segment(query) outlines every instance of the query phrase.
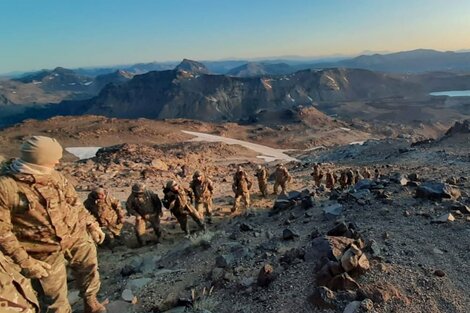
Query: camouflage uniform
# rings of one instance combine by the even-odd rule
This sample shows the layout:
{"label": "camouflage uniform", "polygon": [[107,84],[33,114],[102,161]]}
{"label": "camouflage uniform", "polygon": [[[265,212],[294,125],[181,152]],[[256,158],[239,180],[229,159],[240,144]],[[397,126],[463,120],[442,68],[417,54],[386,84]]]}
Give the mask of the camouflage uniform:
{"label": "camouflage uniform", "polygon": [[348,179],[347,177],[347,173],[344,171],[342,171],[340,175],[339,182],[342,189],[345,189],[347,186]]}
{"label": "camouflage uniform", "polygon": [[8,261],[1,252],[0,254],[0,309],[2,313],[16,313],[20,312],[25,313],[34,313],[39,312],[39,305],[35,294],[32,288],[30,280],[21,275],[19,266]]}
{"label": "camouflage uniform", "polygon": [[273,193],[277,195],[278,193],[278,188],[280,185],[281,189],[281,193],[284,194],[286,193],[287,185],[291,180],[291,176],[288,171],[283,165],[278,165],[274,174],[275,178],[274,188],[273,189]]}
{"label": "camouflage uniform", "polygon": [[96,298],[100,285],[96,247],[93,241],[87,233],[87,228],[90,233],[101,232],[98,224],[92,215],[81,204],[73,187],[60,173],[54,171],[49,175],[22,174],[9,172],[0,177],[0,247],[4,254],[9,256],[25,270],[22,264],[39,260],[49,264],[52,268],[48,273],[47,277],[42,276],[38,281],[41,287],[37,290],[49,312],[59,312],[70,313],[71,309],[67,296],[67,277],[65,263],[67,261],[75,277],[80,294],[85,300],[85,312],[101,312],[104,308],[97,302]]}
{"label": "camouflage uniform", "polygon": [[329,190],[334,189],[336,182],[336,178],[334,174],[328,171],[326,174],[326,188],[331,189]]}
{"label": "camouflage uniform", "polygon": [[208,218],[208,221],[211,222],[212,210],[212,206],[213,184],[211,180],[205,177],[198,171],[196,171],[193,176],[193,179],[190,184],[190,187],[193,193],[194,197],[195,206],[196,210],[200,213],[205,212],[205,214]]}
{"label": "camouflage uniform", "polygon": [[259,189],[263,197],[266,197],[268,194],[268,185],[267,187],[268,176],[266,168],[263,166],[259,166],[255,175],[256,176],[258,181]]}
{"label": "camouflage uniform", "polygon": [[379,180],[381,175],[379,169],[377,168],[375,168],[374,173],[374,178],[375,180]]}
{"label": "camouflage uniform", "polygon": [[164,196],[163,203],[166,208],[170,210],[180,224],[181,228],[185,233],[187,235],[191,234],[188,227],[188,215],[197,223],[201,230],[205,230],[205,225],[203,219],[199,213],[192,205],[188,198],[188,194],[192,197],[191,191],[186,189],[180,189],[178,185],[173,181],[169,181],[164,189],[163,188]]}
{"label": "camouflage uniform", "polygon": [[365,178],[360,174],[359,170],[356,170],[355,173],[354,180],[354,184],[356,184],[361,180]]}
{"label": "camouflage uniform", "polygon": [[323,172],[321,169],[319,164],[315,164],[314,166],[314,170],[312,174],[315,184],[316,187],[319,187],[321,183],[321,181],[323,177]]}
{"label": "camouflage uniform", "polygon": [[363,177],[367,179],[370,179],[371,177],[371,173],[367,167],[366,166],[363,170]]}
{"label": "camouflage uniform", "polygon": [[160,218],[163,216],[162,205],[158,195],[149,190],[146,190],[144,184],[135,184],[132,188],[132,194],[127,198],[126,207],[130,215],[134,215],[136,218],[135,231],[137,239],[140,245],[144,244],[143,236],[146,234],[146,224],[149,223],[153,229],[159,241],[161,234]]}
{"label": "camouflage uniform", "polygon": [[250,205],[250,190],[252,185],[252,181],[248,177],[245,171],[240,167],[239,167],[234,175],[233,180],[232,189],[235,194],[234,204],[231,210],[233,212],[237,211],[238,207],[240,206],[240,202],[244,203],[246,210]]}
{"label": "camouflage uniform", "polygon": [[84,203],[84,205],[89,212],[95,217],[102,228],[105,232],[107,238],[112,245],[114,238],[119,238],[126,214],[122,208],[119,200],[116,199],[107,193],[101,188],[97,188],[90,193]]}
{"label": "camouflage uniform", "polygon": [[354,183],[354,174],[352,170],[348,170],[347,172],[346,170],[346,178],[347,176],[346,185],[348,186],[352,186]]}

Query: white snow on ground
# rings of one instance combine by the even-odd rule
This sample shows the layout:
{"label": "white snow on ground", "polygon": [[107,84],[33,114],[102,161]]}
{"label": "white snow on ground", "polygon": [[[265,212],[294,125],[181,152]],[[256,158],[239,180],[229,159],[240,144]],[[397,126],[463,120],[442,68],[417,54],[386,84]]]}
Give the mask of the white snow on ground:
{"label": "white snow on ground", "polygon": [[356,141],[349,143],[349,145],[362,145],[366,142],[364,141]]}
{"label": "white snow on ground", "polygon": [[67,151],[77,157],[81,160],[90,158],[95,157],[97,152],[101,147],[69,147],[64,149]]}
{"label": "white snow on ground", "polygon": [[351,129],[343,127],[340,127],[341,130],[347,131],[351,131]]}
{"label": "white snow on ground", "polygon": [[290,161],[298,161],[298,160],[284,153],[288,150],[277,149],[262,145],[240,140],[214,135],[203,133],[187,131],[181,131],[187,134],[195,136],[191,141],[221,142],[231,145],[236,144],[240,145],[261,154],[257,157],[265,160],[265,162],[269,162],[277,160]]}

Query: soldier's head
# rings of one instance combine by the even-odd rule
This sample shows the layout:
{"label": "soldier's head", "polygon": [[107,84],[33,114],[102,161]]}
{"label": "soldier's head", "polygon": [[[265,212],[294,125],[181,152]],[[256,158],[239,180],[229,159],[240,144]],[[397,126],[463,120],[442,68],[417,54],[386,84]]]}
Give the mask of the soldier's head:
{"label": "soldier's head", "polygon": [[146,187],[143,183],[137,182],[139,183],[135,183],[132,187],[132,193],[138,195],[144,194]]}
{"label": "soldier's head", "polygon": [[282,168],[285,166],[281,163],[279,163],[275,166],[278,168]]}
{"label": "soldier's head", "polygon": [[25,162],[50,168],[54,168],[59,162],[62,157],[63,150],[61,146],[56,139],[48,137],[42,136],[34,136],[24,141],[21,147],[21,155],[20,159]]}
{"label": "soldier's head", "polygon": [[257,169],[260,170],[262,169],[262,165],[257,165]]}
{"label": "soldier's head", "polygon": [[201,171],[198,170],[194,172],[193,177],[194,180],[202,181],[203,179],[203,175]]}
{"label": "soldier's head", "polygon": [[237,168],[237,172],[243,172],[243,167],[240,165],[238,165]]}
{"label": "soldier's head", "polygon": [[172,180],[168,180],[170,181],[167,181],[166,185],[166,189],[177,191],[179,188],[179,186],[176,181]]}
{"label": "soldier's head", "polygon": [[106,196],[105,190],[103,188],[99,187],[92,189],[91,196],[95,199],[104,199]]}

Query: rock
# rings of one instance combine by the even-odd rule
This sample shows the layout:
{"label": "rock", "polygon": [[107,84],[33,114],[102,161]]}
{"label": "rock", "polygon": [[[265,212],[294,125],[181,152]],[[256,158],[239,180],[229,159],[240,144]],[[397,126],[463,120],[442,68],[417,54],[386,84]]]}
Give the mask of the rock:
{"label": "rock", "polygon": [[355,184],[354,189],[357,190],[371,189],[375,184],[372,180],[368,179],[362,179],[357,183]]}
{"label": "rock", "polygon": [[351,244],[355,242],[353,239],[342,237],[322,236],[324,237],[318,237],[312,240],[311,244],[306,248],[305,255],[305,260],[308,262],[317,262],[315,263],[324,262],[321,260],[327,260],[338,261],[341,257],[343,253]]}
{"label": "rock", "polygon": [[240,279],[238,283],[239,287],[246,289],[252,287],[252,286],[255,282],[254,278],[252,277],[245,277],[241,279]]}
{"label": "rock", "polygon": [[445,272],[444,272],[441,270],[435,270],[434,273],[435,276],[440,277],[444,277],[446,275]]}
{"label": "rock", "polygon": [[302,197],[302,193],[298,191],[289,191],[287,195],[287,199],[290,200],[296,200],[301,198]]}
{"label": "rock", "polygon": [[275,278],[275,275],[273,267],[269,264],[265,264],[260,270],[259,274],[258,275],[257,282],[258,286],[265,287],[269,286]]}
{"label": "rock", "polygon": [[251,225],[247,223],[241,223],[239,227],[241,229],[239,230],[243,232],[250,231],[254,231],[254,227]]}
{"label": "rock", "polygon": [[360,287],[358,283],[347,273],[345,273],[338,275],[334,276],[330,282],[329,282],[327,287],[334,291],[339,290],[356,290]]}
{"label": "rock", "polygon": [[361,306],[361,301],[352,301],[354,302],[350,302],[345,308],[343,312],[344,313],[359,313],[359,310]]}
{"label": "rock", "polygon": [[301,207],[306,210],[311,208],[314,207],[315,203],[314,197],[309,195],[305,197],[301,200]]}
{"label": "rock", "polygon": [[349,249],[346,250],[342,256],[340,262],[341,260],[341,265],[343,269],[347,272],[349,272],[355,269],[358,265],[358,260],[360,256],[361,254],[362,256],[362,251],[353,244],[352,244]]}
{"label": "rock", "polygon": [[297,233],[292,230],[288,228],[287,228],[283,230],[283,234],[282,236],[283,240],[292,240],[300,236]]}
{"label": "rock", "polygon": [[305,251],[301,249],[295,248],[288,250],[280,259],[280,261],[281,263],[290,264],[294,263],[297,260],[304,260],[305,258]]}
{"label": "rock", "polygon": [[111,302],[107,305],[106,306],[107,313],[130,313],[134,312],[133,308],[133,304],[131,303],[120,300],[116,300],[118,301],[113,301]]}
{"label": "rock", "polygon": [[434,254],[438,254],[442,255],[445,253],[439,249],[435,248],[433,248],[433,252]]}
{"label": "rock", "polygon": [[450,177],[446,179],[446,183],[450,184],[451,185],[457,185],[458,183],[458,179],[455,177]]}
{"label": "rock", "polygon": [[362,274],[364,273],[370,269],[370,263],[366,255],[364,253],[359,257],[357,266],[354,271],[359,272],[357,273]]}
{"label": "rock", "polygon": [[129,264],[124,265],[124,266],[121,270],[121,275],[124,277],[130,276],[130,275],[142,272],[142,268],[144,263],[144,258],[140,256],[136,256],[131,259],[131,260]]}
{"label": "rock", "polygon": [[335,309],[337,306],[335,302],[336,302],[336,293],[326,287],[321,286],[323,287],[317,287],[313,293],[308,299],[309,302],[315,306],[322,309]]}
{"label": "rock", "polygon": [[213,283],[214,284],[215,284],[221,281],[224,277],[225,272],[223,268],[217,267],[211,271],[211,277],[210,277]]}
{"label": "rock", "polygon": [[152,280],[151,278],[140,278],[138,279],[133,279],[128,281],[126,285],[125,289],[129,289],[135,292],[139,291],[142,288]]}
{"label": "rock", "polygon": [[333,278],[335,276],[344,273],[344,269],[341,267],[340,263],[333,261],[328,261],[316,274],[316,282],[318,286],[328,286],[328,285]]}
{"label": "rock", "polygon": [[291,208],[293,204],[292,202],[286,199],[278,199],[280,198],[276,199],[273,205],[272,211],[270,212],[270,216],[271,215],[287,210]]}
{"label": "rock", "polygon": [[330,218],[335,218],[340,215],[341,215],[343,210],[343,206],[341,204],[337,203],[335,203],[324,208],[323,210],[325,215]]}
{"label": "rock", "polygon": [[374,304],[372,300],[370,299],[365,299],[361,302],[360,309],[364,312],[368,312],[373,310]]}
{"label": "rock", "polygon": [[341,236],[345,237],[352,238],[353,234],[350,230],[348,225],[344,222],[342,222],[337,224],[332,228],[332,229],[327,232],[327,235],[330,236]]}
{"label": "rock", "polygon": [[419,180],[419,175],[416,173],[411,173],[408,175],[408,179],[413,182],[418,182]]}
{"label": "rock", "polygon": [[69,290],[68,295],[68,300],[70,304],[70,305],[74,305],[74,304],[79,302],[81,299],[79,295],[79,291],[77,290]]}
{"label": "rock", "polygon": [[151,162],[150,166],[155,169],[158,170],[164,171],[168,171],[168,165],[159,159],[155,159]]}
{"label": "rock", "polygon": [[134,299],[134,295],[132,291],[133,290],[128,289],[124,289],[124,290],[121,295],[121,297],[124,301],[128,302],[132,302]]}
{"label": "rock", "polygon": [[381,257],[381,250],[382,250],[380,246],[375,240],[371,240],[370,245],[370,251],[373,257]]}
{"label": "rock", "polygon": [[215,263],[216,267],[223,268],[228,268],[232,266],[234,262],[234,259],[232,255],[220,255],[216,257]]}
{"label": "rock", "polygon": [[402,186],[406,186],[408,182],[408,180],[403,174],[399,173],[393,173],[390,178],[390,181],[394,183],[400,184]]}
{"label": "rock", "polygon": [[455,218],[451,213],[447,213],[440,216],[431,221],[431,223],[442,223],[451,222],[455,221]]}
{"label": "rock", "polygon": [[461,193],[457,188],[453,187],[448,184],[436,182],[425,182],[419,186],[416,190],[416,198],[423,198],[431,200],[452,199],[456,199],[460,197]]}
{"label": "rock", "polygon": [[403,297],[398,289],[394,286],[388,283],[378,283],[362,286],[359,290],[357,295],[361,298],[367,298],[371,299],[375,303],[384,303],[389,301],[392,299],[399,299],[405,302],[407,299]]}

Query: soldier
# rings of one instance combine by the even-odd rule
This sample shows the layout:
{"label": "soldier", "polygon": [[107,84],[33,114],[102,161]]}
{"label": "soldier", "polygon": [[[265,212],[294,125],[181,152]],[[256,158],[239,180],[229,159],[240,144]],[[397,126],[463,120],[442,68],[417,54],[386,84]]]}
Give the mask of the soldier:
{"label": "soldier", "polygon": [[125,221],[126,213],[122,208],[119,200],[116,199],[110,195],[102,188],[94,188],[89,194],[87,198],[84,202],[84,205],[89,212],[94,216],[100,225],[106,236],[107,245],[111,247],[115,246],[115,239],[119,239],[122,227]]}
{"label": "soldier", "polygon": [[195,209],[200,213],[205,212],[209,224],[212,223],[212,204],[213,188],[213,184],[211,180],[203,175],[200,171],[196,171],[193,175],[193,179],[190,184],[190,187],[194,195]]}
{"label": "soldier", "polygon": [[371,178],[371,173],[366,166],[365,168],[364,166],[363,172],[363,176],[364,178],[369,179]]}
{"label": "soldier", "polygon": [[99,244],[103,242],[105,235],[96,221],[79,200],[74,187],[58,172],[53,169],[62,157],[62,148],[56,140],[48,137],[34,136],[24,142],[21,148],[21,157],[11,163],[0,177],[0,250],[20,266],[24,275],[28,278],[37,280],[37,291],[42,301],[41,306],[49,312],[71,313],[71,307],[68,300],[66,260],[74,275],[81,296],[84,300],[84,313],[97,313],[107,311],[97,299],[100,283],[96,248],[95,243]]}
{"label": "soldier", "polygon": [[323,177],[323,172],[320,166],[320,163],[318,163],[314,165],[314,169],[312,174],[315,184],[316,187],[320,187],[321,181]]}
{"label": "soldier", "polygon": [[342,189],[345,189],[347,187],[347,183],[348,179],[347,176],[346,171],[342,171],[340,175],[339,182]]}
{"label": "soldier", "polygon": [[138,242],[141,246],[145,245],[144,236],[146,232],[147,222],[151,225],[157,238],[157,242],[159,242],[161,238],[161,234],[160,219],[163,215],[162,204],[157,194],[147,189],[143,183],[135,183],[132,187],[130,196],[127,198],[126,207],[130,215],[134,215],[136,218],[135,227],[135,231]]}
{"label": "soldier", "polygon": [[360,180],[364,179],[364,178],[359,171],[360,170],[355,170],[354,183],[355,184],[357,184]]}
{"label": "soldier", "polygon": [[346,185],[348,186],[352,186],[354,183],[354,174],[352,170],[350,169],[346,171],[346,178],[347,176]]}
{"label": "soldier", "polygon": [[180,224],[181,228],[185,233],[187,238],[191,235],[188,226],[188,215],[197,223],[201,230],[205,230],[206,228],[203,219],[198,212],[192,205],[190,200],[193,200],[188,198],[188,194],[190,197],[192,196],[190,191],[185,189],[180,188],[178,184],[175,181],[171,180],[166,183],[164,190],[163,188],[164,196],[163,203],[166,208],[170,210]]}
{"label": "soldier", "polygon": [[39,312],[39,304],[33,289],[32,288],[30,280],[21,275],[19,271],[19,267],[7,260],[0,251],[0,307],[2,313],[16,313],[20,312],[27,313],[35,313]]}
{"label": "soldier", "polygon": [[278,164],[276,168],[276,170],[274,174],[275,178],[275,181],[273,190],[273,194],[277,195],[278,193],[278,187],[281,186],[281,193],[284,194],[286,193],[287,185],[291,180],[291,176],[286,168],[285,168],[283,164]]}
{"label": "soldier", "polygon": [[265,167],[261,165],[258,165],[257,167],[257,171],[255,175],[255,177],[257,177],[259,188],[260,191],[263,197],[265,197],[268,195],[268,191],[267,184],[268,176],[267,171]]}
{"label": "soldier", "polygon": [[377,168],[375,168],[374,173],[374,178],[375,180],[379,180],[381,175],[379,169]]}
{"label": "soldier", "polygon": [[330,189],[330,190],[334,189],[336,182],[336,178],[334,174],[329,171],[327,171],[326,176],[326,188]]}
{"label": "soldier", "polygon": [[236,212],[241,202],[243,202],[246,210],[250,205],[250,191],[252,184],[252,182],[242,167],[243,166],[238,166],[235,174],[234,175],[233,180],[232,189],[235,194],[235,198],[233,208],[232,206],[231,213]]}

